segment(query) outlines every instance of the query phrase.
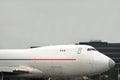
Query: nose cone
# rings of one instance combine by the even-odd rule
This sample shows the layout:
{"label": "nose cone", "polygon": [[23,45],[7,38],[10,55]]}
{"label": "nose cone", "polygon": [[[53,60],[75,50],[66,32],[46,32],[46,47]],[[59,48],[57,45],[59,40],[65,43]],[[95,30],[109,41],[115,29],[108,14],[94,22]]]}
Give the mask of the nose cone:
{"label": "nose cone", "polygon": [[95,74],[93,73],[97,74],[107,71],[115,66],[115,62],[110,58],[103,54],[99,53],[98,53],[94,55],[94,61],[93,70],[92,68],[93,74]]}
{"label": "nose cone", "polygon": [[109,64],[109,68],[113,68],[115,66],[115,62],[111,59],[109,59],[109,63],[107,64]]}

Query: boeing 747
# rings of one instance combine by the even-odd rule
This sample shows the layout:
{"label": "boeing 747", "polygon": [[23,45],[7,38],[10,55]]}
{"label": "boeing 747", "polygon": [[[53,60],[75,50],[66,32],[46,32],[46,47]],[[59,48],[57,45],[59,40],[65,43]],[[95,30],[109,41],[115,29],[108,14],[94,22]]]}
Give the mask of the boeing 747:
{"label": "boeing 747", "polygon": [[3,80],[3,78],[11,78],[15,77],[20,78],[40,78],[59,77],[74,77],[85,76],[89,76],[102,73],[114,67],[115,63],[112,59],[101,53],[94,48],[94,47],[86,45],[56,45],[52,46],[48,46],[35,48],[25,49],[8,49],[0,50],[0,71],[1,79]]}

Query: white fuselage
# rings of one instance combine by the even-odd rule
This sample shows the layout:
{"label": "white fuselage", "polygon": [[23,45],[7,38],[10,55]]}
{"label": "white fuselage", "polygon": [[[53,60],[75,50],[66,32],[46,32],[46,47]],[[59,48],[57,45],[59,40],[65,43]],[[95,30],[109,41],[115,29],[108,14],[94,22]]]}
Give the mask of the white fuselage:
{"label": "white fuselage", "polygon": [[[58,45],[54,46],[50,46],[35,48],[30,49],[6,50],[0,50],[0,71],[3,72],[8,72],[8,74],[4,76],[9,77],[74,77],[88,75],[92,75],[104,72],[108,70],[113,67],[115,63],[114,62],[113,60],[94,49],[93,47],[85,45]],[[9,75],[9,73],[15,73],[13,72],[15,71],[11,72],[11,68],[13,71],[15,67],[18,70],[16,67],[18,67],[18,66],[27,68],[28,67],[28,73],[22,73],[22,72],[17,74]],[[30,68],[36,69],[34,70],[29,69]]]}

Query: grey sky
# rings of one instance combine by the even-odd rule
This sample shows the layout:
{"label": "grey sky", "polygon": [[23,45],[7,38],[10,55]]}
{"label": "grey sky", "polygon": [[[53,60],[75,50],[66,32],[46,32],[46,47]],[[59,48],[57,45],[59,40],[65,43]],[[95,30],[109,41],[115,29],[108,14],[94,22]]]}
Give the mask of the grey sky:
{"label": "grey sky", "polygon": [[81,41],[97,40],[101,40],[111,42],[120,42],[120,0],[0,0],[0,48],[28,48],[29,46],[36,45],[42,45],[63,44],[72,44]]}

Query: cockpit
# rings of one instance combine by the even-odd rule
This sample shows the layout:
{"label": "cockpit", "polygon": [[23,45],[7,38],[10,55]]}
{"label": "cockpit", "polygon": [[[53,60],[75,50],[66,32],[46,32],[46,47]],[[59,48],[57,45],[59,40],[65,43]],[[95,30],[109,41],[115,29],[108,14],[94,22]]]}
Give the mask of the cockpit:
{"label": "cockpit", "polygon": [[87,51],[98,51],[94,48],[88,48]]}

